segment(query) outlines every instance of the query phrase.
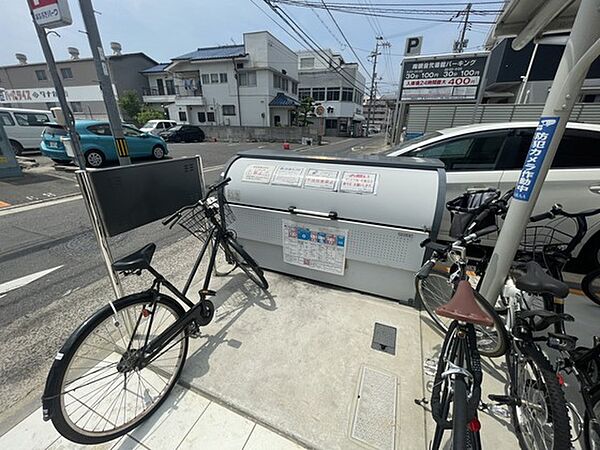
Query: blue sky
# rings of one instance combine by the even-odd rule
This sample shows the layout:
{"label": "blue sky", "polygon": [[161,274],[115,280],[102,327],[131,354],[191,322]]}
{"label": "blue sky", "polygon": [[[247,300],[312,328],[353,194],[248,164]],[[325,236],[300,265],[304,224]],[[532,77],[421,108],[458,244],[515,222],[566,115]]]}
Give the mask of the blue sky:
{"label": "blue sky", "polygon": [[[93,0],[94,7],[99,13],[97,19],[104,46],[108,50],[110,41],[120,41],[124,52],[142,51],[160,62],[166,62],[172,57],[188,52],[198,47],[242,43],[242,33],[248,31],[268,30],[292,49],[297,50],[303,49],[249,0]],[[446,53],[451,51],[453,41],[457,38],[459,25],[455,23],[439,23],[381,18],[370,20],[366,17],[333,12],[334,16],[365,66],[370,67],[370,62],[365,58],[374,47],[376,30],[381,30],[392,46],[380,58],[378,75],[383,77],[379,92],[391,91],[397,81],[406,36],[424,35],[422,54]],[[42,60],[41,50],[31,22],[26,0],[0,0],[0,7],[3,12],[0,27],[0,65],[17,63],[13,53],[19,52],[27,54],[30,62]],[[303,28],[321,47],[341,51],[346,61],[357,60],[350,50],[341,46],[343,39],[325,11],[284,6],[284,10],[298,22]],[[73,25],[56,30],[61,36],[51,35],[50,40],[57,60],[68,59],[67,46],[79,47],[82,56],[90,56],[87,38],[80,32],[83,28],[77,0],[69,0],[74,21]],[[487,37],[488,25],[474,24],[467,34],[470,50],[477,50]],[[267,7],[262,0],[254,0],[267,14],[282,23]],[[432,0],[410,0],[411,3],[433,3]],[[348,3],[363,4],[370,0],[354,0]],[[377,0],[378,4],[395,0]]]}

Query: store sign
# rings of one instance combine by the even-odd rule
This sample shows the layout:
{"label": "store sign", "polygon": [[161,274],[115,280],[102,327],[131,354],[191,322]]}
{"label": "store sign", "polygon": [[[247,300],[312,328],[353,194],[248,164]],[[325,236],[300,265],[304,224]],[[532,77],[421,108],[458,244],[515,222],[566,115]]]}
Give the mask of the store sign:
{"label": "store sign", "polygon": [[[38,88],[12,89],[0,90],[0,103],[37,103],[58,102],[55,89],[50,88]],[[99,85],[90,85],[86,86],[75,86],[65,88],[65,93],[69,101],[103,101],[103,97]],[[116,90],[113,84],[113,90]]]}
{"label": "store sign", "polygon": [[29,5],[36,23],[40,26],[46,28],[57,28],[70,25],[72,24],[72,19],[68,3],[68,0],[29,0]]}
{"label": "store sign", "polygon": [[476,53],[474,54],[454,54],[429,57],[405,58],[403,64],[401,91],[401,101],[476,101],[488,54],[486,53]]}

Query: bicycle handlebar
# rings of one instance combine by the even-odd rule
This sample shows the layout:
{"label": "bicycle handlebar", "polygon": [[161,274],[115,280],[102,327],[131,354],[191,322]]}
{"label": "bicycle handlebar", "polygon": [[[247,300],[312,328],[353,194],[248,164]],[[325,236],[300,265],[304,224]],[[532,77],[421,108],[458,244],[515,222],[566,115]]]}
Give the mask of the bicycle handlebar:
{"label": "bicycle handlebar", "polygon": [[205,195],[202,199],[202,201],[206,201],[211,194],[225,186],[232,180],[229,176],[221,181],[210,186],[207,190]]}

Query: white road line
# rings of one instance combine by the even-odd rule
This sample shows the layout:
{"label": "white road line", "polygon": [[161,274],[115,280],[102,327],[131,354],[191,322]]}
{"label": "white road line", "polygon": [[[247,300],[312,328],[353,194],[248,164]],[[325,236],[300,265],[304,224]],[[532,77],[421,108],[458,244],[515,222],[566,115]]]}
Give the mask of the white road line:
{"label": "white road line", "polygon": [[203,169],[203,172],[209,172],[217,170],[219,170],[225,167],[224,163],[223,165],[215,166],[208,167]]}
{"label": "white road line", "polygon": [[48,269],[22,277],[0,284],[0,295],[6,294],[11,291],[25,286],[49,274],[64,266],[62,265],[52,268]]}
{"label": "white road line", "polygon": [[67,197],[61,198],[54,200],[46,201],[42,201],[13,208],[4,210],[5,209],[0,209],[0,217],[32,210],[38,209],[43,207],[52,206],[76,200],[82,199],[82,195],[73,195]]}

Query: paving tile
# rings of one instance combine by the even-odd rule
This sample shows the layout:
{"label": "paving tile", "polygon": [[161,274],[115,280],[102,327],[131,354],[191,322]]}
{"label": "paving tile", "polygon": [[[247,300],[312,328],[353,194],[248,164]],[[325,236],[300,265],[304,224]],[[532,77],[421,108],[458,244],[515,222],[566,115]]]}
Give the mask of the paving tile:
{"label": "paving tile", "polygon": [[94,445],[83,445],[72,442],[63,437],[61,437],[53,443],[47,450],[109,450],[113,448],[118,448],[118,444],[130,438],[122,437],[102,444]]}
{"label": "paving tile", "polygon": [[58,433],[50,422],[43,422],[41,408],[39,408],[25,419],[0,438],[0,448],[14,450],[40,450],[45,449],[60,437]]}
{"label": "paving tile", "polygon": [[135,441],[142,442],[145,447],[158,450],[175,448],[183,438],[187,434],[210,404],[209,400],[193,392],[177,386],[171,393],[165,402],[155,414],[129,434],[134,439],[116,446],[114,450],[127,450],[139,448]]}
{"label": "paving tile", "polygon": [[273,432],[262,426],[257,424],[243,449],[244,450],[298,450],[304,448],[289,440],[278,434]]}
{"label": "paving tile", "polygon": [[194,449],[211,450],[241,450],[246,442],[254,426],[254,422],[243,417],[213,402],[208,407],[200,419],[185,438],[178,448],[178,450]]}

